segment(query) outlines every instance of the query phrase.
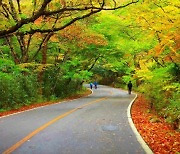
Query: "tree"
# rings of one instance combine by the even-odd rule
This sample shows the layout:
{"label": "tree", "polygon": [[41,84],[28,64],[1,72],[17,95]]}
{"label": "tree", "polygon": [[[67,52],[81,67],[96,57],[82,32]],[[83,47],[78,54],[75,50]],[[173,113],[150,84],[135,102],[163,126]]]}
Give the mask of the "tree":
{"label": "tree", "polygon": [[[9,4],[7,0],[0,0],[1,12],[1,19],[3,22],[0,27],[3,30],[0,30],[0,36],[3,37],[9,35],[13,33],[17,33],[19,35],[29,34],[33,34],[37,32],[44,33],[53,32],[61,30],[70,25],[78,20],[83,19],[99,12],[103,10],[114,10],[123,8],[139,1],[125,1],[125,3],[116,2],[115,0],[112,0],[106,3],[105,0],[85,0],[78,2],[79,1],[59,0],[33,0],[32,3],[29,3],[22,1],[17,0],[16,2],[11,0],[9,2]],[[43,21],[39,26],[35,25],[35,21],[39,19]],[[23,3],[26,3],[26,8],[23,7]],[[53,20],[55,24],[56,22],[56,26],[52,25]],[[29,9],[27,10],[27,5]]]}
{"label": "tree", "polygon": [[[152,106],[157,110],[160,115],[165,117],[167,121],[173,123],[176,129],[180,126],[179,111],[180,106],[178,102],[179,98],[178,94],[180,85],[179,82],[180,75],[179,54],[179,22],[178,17],[179,10],[178,5],[178,1],[173,1],[167,0],[163,1],[159,0],[144,0],[141,5],[137,5],[134,7],[132,7],[128,10],[120,10],[119,16],[122,18],[125,16],[124,21],[130,25],[127,25],[131,30],[133,34],[138,31],[139,33],[138,42],[141,42],[141,46],[135,46],[138,48],[129,48],[130,54],[126,57],[125,57],[127,61],[131,62],[131,68],[133,65],[132,61],[134,61],[134,66],[134,70],[131,77],[133,80],[138,81],[139,90],[144,93],[148,97],[150,101]],[[146,48],[142,48],[142,44]]]}

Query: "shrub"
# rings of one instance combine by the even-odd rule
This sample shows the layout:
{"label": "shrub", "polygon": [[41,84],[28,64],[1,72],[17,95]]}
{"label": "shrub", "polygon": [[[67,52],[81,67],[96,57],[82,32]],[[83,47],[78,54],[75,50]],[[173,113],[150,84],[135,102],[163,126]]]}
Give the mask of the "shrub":
{"label": "shrub", "polygon": [[0,108],[17,108],[17,107],[28,103],[36,100],[38,96],[37,94],[37,90],[38,84],[37,86],[36,76],[29,72],[28,73],[28,69],[23,69],[13,63],[12,61],[8,60],[0,59],[0,95],[1,93],[0,102]]}

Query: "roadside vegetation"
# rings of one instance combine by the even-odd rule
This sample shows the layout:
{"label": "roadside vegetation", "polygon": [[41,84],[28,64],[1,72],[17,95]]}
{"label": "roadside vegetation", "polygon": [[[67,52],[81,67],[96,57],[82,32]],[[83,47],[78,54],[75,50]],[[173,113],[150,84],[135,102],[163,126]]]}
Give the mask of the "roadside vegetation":
{"label": "roadside vegetation", "polygon": [[102,84],[112,85],[116,87],[125,87],[130,79],[133,83],[133,88],[146,96],[150,103],[151,109],[155,109],[160,116],[164,117],[166,121],[173,125],[174,129],[180,129],[180,80],[180,59],[179,52],[180,46],[179,7],[178,0],[171,1],[169,0],[142,0],[137,1],[125,0],[121,2],[113,0],[109,0],[108,3],[103,0],[86,0],[80,1],[60,0],[33,0],[29,2],[23,1],[1,0],[0,3],[0,72],[0,110],[2,111],[17,108],[24,105],[28,105],[34,102],[42,102],[66,97],[82,90],[82,85],[84,81],[92,81],[96,80]]}

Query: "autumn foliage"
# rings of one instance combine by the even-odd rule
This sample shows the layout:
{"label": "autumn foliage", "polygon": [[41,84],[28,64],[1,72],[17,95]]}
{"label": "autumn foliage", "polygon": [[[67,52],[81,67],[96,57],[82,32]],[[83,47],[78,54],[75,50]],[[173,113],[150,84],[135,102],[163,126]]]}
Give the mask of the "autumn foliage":
{"label": "autumn foliage", "polygon": [[132,107],[132,115],[133,121],[137,129],[143,138],[153,151],[156,154],[175,154],[179,152],[180,152],[180,132],[175,131],[171,125],[166,123],[163,118],[158,117],[156,113],[153,111],[150,112],[150,105],[148,101],[142,95],[138,97],[138,98],[135,102]]}
{"label": "autumn foliage", "polygon": [[0,97],[0,106],[1,110],[16,108],[23,105],[29,104],[37,100],[42,101],[66,96],[77,92],[82,89],[82,82],[92,80],[98,80],[99,83],[125,87],[130,79],[133,84],[133,88],[139,92],[144,94],[151,103],[151,107],[157,111],[160,116],[164,118],[169,123],[173,124],[174,129],[180,129],[180,80],[180,56],[179,52],[180,48],[180,38],[179,27],[180,23],[179,16],[179,0],[123,0],[120,1],[116,0],[50,0],[14,1],[0,0],[0,84],[0,94],[4,97]]}

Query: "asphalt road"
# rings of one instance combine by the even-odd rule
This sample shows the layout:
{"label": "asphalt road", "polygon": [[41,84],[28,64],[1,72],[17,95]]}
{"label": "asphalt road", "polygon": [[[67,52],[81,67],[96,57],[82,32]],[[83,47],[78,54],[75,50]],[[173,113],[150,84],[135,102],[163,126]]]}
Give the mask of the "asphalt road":
{"label": "asphalt road", "polygon": [[32,154],[143,154],[145,153],[136,138],[128,123],[127,112],[128,106],[135,96],[136,95],[128,95],[126,91],[121,91],[121,90],[104,86],[99,86],[98,89],[94,89],[92,94],[87,97],[75,100],[52,105],[13,115],[6,117],[0,118],[0,153]]}

